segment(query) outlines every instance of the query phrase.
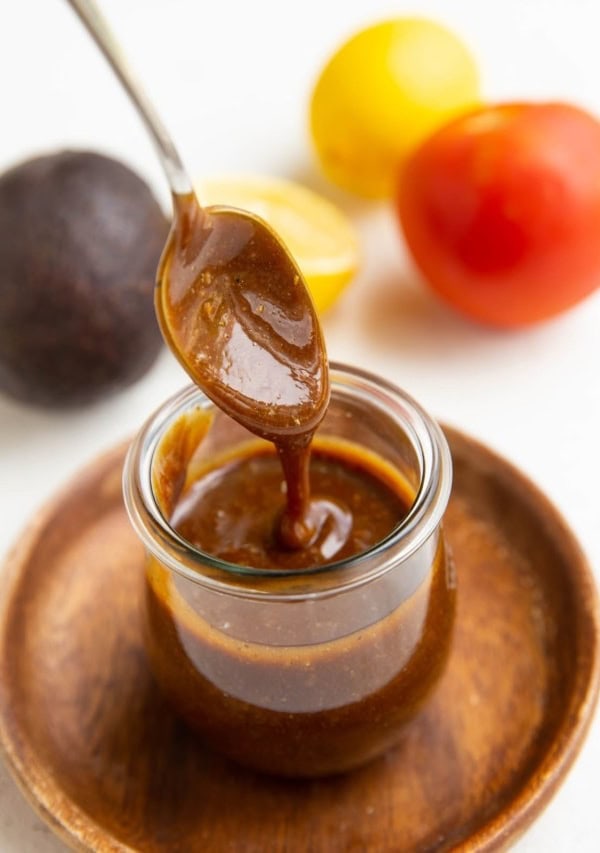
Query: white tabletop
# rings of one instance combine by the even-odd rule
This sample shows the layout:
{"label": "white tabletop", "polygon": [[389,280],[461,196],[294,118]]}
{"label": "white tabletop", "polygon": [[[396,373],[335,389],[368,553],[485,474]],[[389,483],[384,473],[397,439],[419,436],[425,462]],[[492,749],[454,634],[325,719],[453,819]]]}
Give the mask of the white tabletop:
{"label": "white tabletop", "polygon": [[[383,15],[417,11],[447,22],[471,44],[482,67],[485,92],[492,99],[565,98],[600,112],[600,4],[595,0],[506,0],[485,3],[474,0],[421,0],[412,4],[379,0],[307,0],[294,4],[272,0],[201,2],[186,0],[106,0],[103,4],[195,173],[261,172],[293,177],[340,199],[315,171],[305,129],[306,102],[311,81],[331,49],[352,30]],[[407,264],[390,209],[345,202],[364,235],[364,263],[361,275],[325,323],[330,357],[369,368],[400,384],[440,418],[487,442],[521,467],[550,495],[572,526],[598,573],[600,569],[600,514],[598,497],[600,414],[600,292],[562,318],[530,331],[497,334],[460,320],[429,296]],[[63,1],[22,0],[4,5],[0,41],[3,118],[0,136],[0,169],[35,152],[65,147],[90,147],[123,158],[147,178],[163,201],[167,194],[155,156],[123,94]],[[133,388],[93,407],[66,415],[30,409],[0,398],[0,469],[2,473],[0,550],[3,554],[33,511],[75,470],[105,447],[134,432],[147,415],[187,380],[166,351],[151,372]],[[600,846],[599,772],[600,762],[600,723],[597,719],[575,766],[555,799],[515,848],[519,851],[596,853]],[[5,853],[48,853],[65,849],[37,819],[0,765],[0,852]]]}

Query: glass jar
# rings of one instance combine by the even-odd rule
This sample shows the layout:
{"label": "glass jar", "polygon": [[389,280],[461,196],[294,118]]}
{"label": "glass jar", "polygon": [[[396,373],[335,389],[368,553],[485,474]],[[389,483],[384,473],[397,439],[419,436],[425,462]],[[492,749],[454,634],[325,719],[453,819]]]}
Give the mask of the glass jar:
{"label": "glass jar", "polygon": [[389,383],[357,369],[331,365],[331,404],[314,440],[352,444],[367,459],[375,459],[402,480],[411,495],[411,508],[392,533],[370,550],[346,560],[313,569],[279,571],[254,569],[223,562],[193,547],[168,524],[175,500],[207,460],[222,458],[255,437],[218,411],[196,387],[187,388],[167,403],[146,423],[130,449],[124,471],[124,496],[130,518],[147,551],[145,620],[148,655],[156,678],[178,712],[218,750],[237,761],[258,770],[286,776],[321,776],[347,770],[373,759],[396,742],[404,725],[421,705],[443,669],[451,641],[456,585],[440,524],[451,488],[451,457],[440,427],[409,397]]}

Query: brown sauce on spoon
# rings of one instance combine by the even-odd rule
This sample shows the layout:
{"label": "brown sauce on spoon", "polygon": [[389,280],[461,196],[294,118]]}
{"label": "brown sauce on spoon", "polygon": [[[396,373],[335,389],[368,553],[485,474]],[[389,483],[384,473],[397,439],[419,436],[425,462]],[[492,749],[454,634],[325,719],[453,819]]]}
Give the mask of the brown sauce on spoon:
{"label": "brown sauce on spoon", "polygon": [[279,537],[282,548],[305,548],[318,534],[310,504],[308,470],[311,437],[326,411],[329,395],[327,359],[319,321],[298,267],[272,229],[251,214],[220,207],[201,209],[194,195],[174,196],[174,225],[161,262],[156,299],[157,311],[166,340],[188,373],[219,408],[253,433],[274,442],[280,457],[287,485],[287,502],[279,524]]}

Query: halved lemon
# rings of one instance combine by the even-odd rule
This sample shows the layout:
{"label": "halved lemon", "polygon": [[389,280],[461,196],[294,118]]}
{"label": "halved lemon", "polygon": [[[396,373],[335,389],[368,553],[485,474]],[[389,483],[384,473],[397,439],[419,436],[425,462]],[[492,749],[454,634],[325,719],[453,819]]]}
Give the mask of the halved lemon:
{"label": "halved lemon", "polygon": [[315,306],[319,312],[324,312],[332,305],[356,272],[359,261],[359,249],[356,231],[347,217],[333,204],[314,192],[294,182],[278,178],[262,176],[232,176],[197,180],[196,187],[200,203],[205,205],[224,204],[245,209],[261,217],[277,232],[297,262],[308,284]]}

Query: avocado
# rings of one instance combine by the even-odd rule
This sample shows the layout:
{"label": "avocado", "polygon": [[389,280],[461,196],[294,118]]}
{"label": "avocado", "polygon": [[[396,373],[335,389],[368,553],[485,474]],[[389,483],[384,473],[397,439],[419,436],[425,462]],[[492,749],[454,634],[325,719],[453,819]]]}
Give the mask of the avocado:
{"label": "avocado", "polygon": [[26,402],[53,407],[86,404],[133,382],[145,373],[157,357],[162,341],[154,313],[153,292],[156,270],[168,231],[168,222],[146,183],[123,163],[90,151],[66,151],[30,159],[0,176],[0,390]]}

